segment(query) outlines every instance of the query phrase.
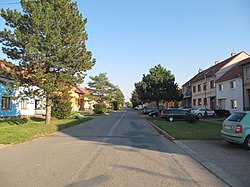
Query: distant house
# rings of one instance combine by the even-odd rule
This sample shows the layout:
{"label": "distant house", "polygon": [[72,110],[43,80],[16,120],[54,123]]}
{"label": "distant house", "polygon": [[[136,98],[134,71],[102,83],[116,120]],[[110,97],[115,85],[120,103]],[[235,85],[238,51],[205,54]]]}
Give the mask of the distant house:
{"label": "distant house", "polygon": [[93,105],[96,103],[85,96],[90,95],[90,92],[86,89],[79,86],[76,86],[71,92],[72,100],[71,98],[72,107],[72,111],[87,111],[93,109]]}
{"label": "distant house", "polygon": [[216,84],[216,80],[220,78],[222,76],[240,61],[245,59],[249,57],[249,55],[245,52],[243,51],[237,54],[231,54],[231,57],[221,62],[217,62],[212,66],[204,70],[200,69],[197,75],[196,75],[183,85],[183,106],[191,107],[196,108],[200,107],[214,109],[218,108],[217,104],[216,95],[217,91]]}

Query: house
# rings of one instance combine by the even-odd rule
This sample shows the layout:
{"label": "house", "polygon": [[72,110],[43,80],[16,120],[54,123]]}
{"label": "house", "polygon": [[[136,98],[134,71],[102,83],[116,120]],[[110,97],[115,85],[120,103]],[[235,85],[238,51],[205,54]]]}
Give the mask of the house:
{"label": "house", "polygon": [[72,100],[71,98],[72,106],[72,111],[85,111],[92,110],[95,103],[95,102],[91,100],[86,97],[88,95],[90,95],[90,92],[84,88],[77,86],[71,92]]}
{"label": "house", "polygon": [[244,60],[240,66],[242,69],[243,81],[242,85],[243,83],[243,106],[244,110],[250,110],[250,58],[248,58]]}
{"label": "house", "polygon": [[220,78],[222,76],[236,64],[236,63],[249,57],[249,55],[245,52],[243,51],[237,54],[233,53],[232,53],[230,58],[227,59],[221,62],[217,62],[212,66],[204,70],[200,69],[197,75],[196,75],[183,85],[183,106],[196,108],[199,107],[208,108],[213,109],[213,110],[217,108],[216,95],[216,80]]}
{"label": "house", "polygon": [[245,59],[239,62],[229,70],[216,80],[217,90],[216,95],[217,105],[218,109],[225,109],[230,111],[231,113],[236,111],[240,111],[244,110],[243,88],[242,70],[241,66],[247,62],[249,62],[250,58]]}
{"label": "house", "polygon": [[6,65],[5,61],[1,60],[0,61],[0,94],[1,100],[0,107],[0,117],[4,117],[21,116],[34,115],[35,113],[35,108],[34,99],[26,98],[25,99],[17,98],[19,92],[23,88],[20,88],[14,92],[11,92],[8,88],[6,84],[8,83],[12,83],[13,82],[8,74],[10,72],[10,68]]}

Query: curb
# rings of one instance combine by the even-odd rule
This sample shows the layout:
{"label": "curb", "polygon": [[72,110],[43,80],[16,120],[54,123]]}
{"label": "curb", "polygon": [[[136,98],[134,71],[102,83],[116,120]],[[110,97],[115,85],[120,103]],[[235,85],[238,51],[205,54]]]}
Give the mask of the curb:
{"label": "curb", "polygon": [[145,118],[146,117],[140,116],[143,118],[153,127],[162,135],[168,139],[173,142],[175,139],[175,138],[166,132],[161,129],[153,123]]}

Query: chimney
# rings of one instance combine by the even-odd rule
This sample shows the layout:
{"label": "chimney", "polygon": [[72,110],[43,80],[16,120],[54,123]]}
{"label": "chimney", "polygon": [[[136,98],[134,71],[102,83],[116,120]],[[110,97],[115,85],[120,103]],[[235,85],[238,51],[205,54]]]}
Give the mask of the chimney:
{"label": "chimney", "polygon": [[198,74],[199,73],[203,71],[200,67],[198,70]]}
{"label": "chimney", "polygon": [[233,52],[232,54],[231,52],[231,57],[235,56],[237,54]]}

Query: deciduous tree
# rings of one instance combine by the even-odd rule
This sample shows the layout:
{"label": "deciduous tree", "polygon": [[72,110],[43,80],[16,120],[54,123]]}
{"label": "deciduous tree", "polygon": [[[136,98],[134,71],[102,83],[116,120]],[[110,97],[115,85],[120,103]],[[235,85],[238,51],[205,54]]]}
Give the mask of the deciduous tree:
{"label": "deciduous tree", "polygon": [[135,83],[135,91],[137,92],[139,99],[145,102],[146,101],[155,101],[157,105],[158,108],[159,106],[159,101],[163,100],[164,101],[176,101],[180,99],[180,96],[178,90],[177,91],[178,86],[175,82],[175,77],[171,72],[170,70],[166,70],[165,68],[160,65],[157,65],[149,70],[149,74],[143,75],[142,81]]}

